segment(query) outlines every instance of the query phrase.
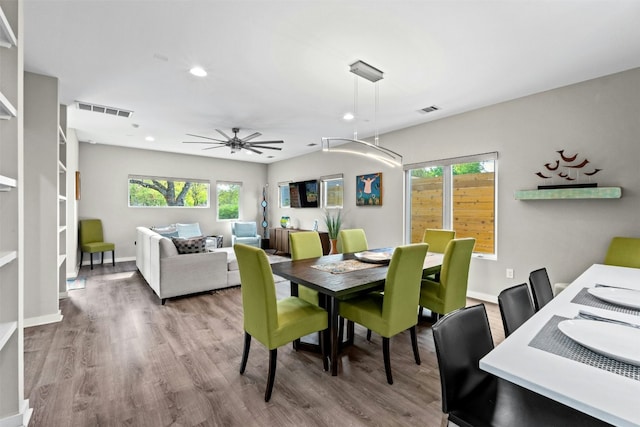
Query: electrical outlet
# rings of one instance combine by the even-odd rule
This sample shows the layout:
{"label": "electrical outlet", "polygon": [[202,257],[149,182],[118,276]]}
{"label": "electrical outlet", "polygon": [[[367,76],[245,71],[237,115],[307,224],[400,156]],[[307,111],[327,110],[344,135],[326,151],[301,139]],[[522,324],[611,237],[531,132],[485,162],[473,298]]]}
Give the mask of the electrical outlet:
{"label": "electrical outlet", "polygon": [[514,270],[510,268],[507,268],[506,271],[506,278],[513,279],[514,277]]}

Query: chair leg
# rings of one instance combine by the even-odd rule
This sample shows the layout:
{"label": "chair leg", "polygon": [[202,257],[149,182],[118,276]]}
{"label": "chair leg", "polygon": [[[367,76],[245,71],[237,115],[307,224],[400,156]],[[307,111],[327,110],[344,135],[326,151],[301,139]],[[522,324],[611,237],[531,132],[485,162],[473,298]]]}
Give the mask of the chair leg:
{"label": "chair leg", "polygon": [[416,326],[414,326],[410,328],[410,333],[413,351],[415,360],[417,365],[420,365],[421,363],[417,341],[416,330]]}
{"label": "chair leg", "polygon": [[243,374],[246,368],[247,361],[250,348],[251,339],[251,335],[249,334],[245,331],[244,347],[243,352],[241,363],[240,372],[240,374]]}
{"label": "chair leg", "polygon": [[389,344],[389,338],[385,337],[383,337],[383,353],[385,369],[388,383],[393,385],[393,382],[390,363]]}
{"label": "chair leg", "polygon": [[112,266],[115,266],[115,250],[112,250]]}
{"label": "chair leg", "polygon": [[269,401],[271,396],[275,377],[276,369],[277,353],[277,349],[271,349],[269,356],[269,371],[268,375],[267,388],[265,394],[265,402]]}
{"label": "chair leg", "polygon": [[104,263],[104,252],[105,251],[101,252],[101,265],[105,264]]}
{"label": "chair leg", "polygon": [[326,346],[325,335],[324,331],[320,331],[319,334],[320,349],[323,361],[323,368],[324,372],[329,370],[329,365],[328,354]]}
{"label": "chair leg", "polygon": [[353,345],[354,343],[355,329],[355,323],[352,321],[348,321],[347,324],[347,342],[349,345]]}
{"label": "chair leg", "polygon": [[82,251],[81,250],[80,264],[80,268],[82,267],[83,257],[84,252]]}
{"label": "chair leg", "polygon": [[93,270],[93,253],[90,252],[90,260],[91,270]]}
{"label": "chair leg", "polygon": [[371,339],[372,331],[369,329],[367,329],[367,333],[366,337],[367,341],[371,341]]}

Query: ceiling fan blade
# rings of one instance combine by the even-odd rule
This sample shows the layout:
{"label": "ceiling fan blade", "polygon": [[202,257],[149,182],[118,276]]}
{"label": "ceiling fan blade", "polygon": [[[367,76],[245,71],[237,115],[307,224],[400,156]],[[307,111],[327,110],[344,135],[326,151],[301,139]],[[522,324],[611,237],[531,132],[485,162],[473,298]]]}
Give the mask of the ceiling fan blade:
{"label": "ceiling fan blade", "polygon": [[226,145],[226,143],[222,142],[218,142],[200,141],[182,141],[182,143],[193,144],[215,144]]}
{"label": "ceiling fan blade", "polygon": [[275,140],[273,141],[256,141],[251,144],[251,145],[262,144],[281,144],[285,142],[281,140]]}
{"label": "ceiling fan blade", "polygon": [[201,149],[204,150],[208,150],[213,149],[226,147],[226,145],[224,144],[220,144],[222,145],[208,147]]}
{"label": "ceiling fan blade", "polygon": [[256,132],[246,137],[242,138],[241,137],[241,141],[246,142],[257,137],[261,136],[262,134],[258,132]]}
{"label": "ceiling fan blade", "polygon": [[242,149],[246,149],[246,150],[254,152],[258,154],[262,154],[262,152],[251,147],[247,145],[241,147]]}
{"label": "ceiling fan blade", "polygon": [[196,137],[207,139],[224,143],[228,141],[225,141],[209,137],[199,135],[191,134],[187,134],[185,135]]}
{"label": "ceiling fan blade", "polygon": [[[283,149],[280,147],[275,147],[256,145],[251,145],[251,147],[256,148],[264,149],[277,150],[279,151]],[[249,146],[246,146],[242,148],[246,148]]]}
{"label": "ceiling fan blade", "polygon": [[233,139],[230,137],[221,130],[219,129],[215,129],[216,131],[228,140],[229,140]]}

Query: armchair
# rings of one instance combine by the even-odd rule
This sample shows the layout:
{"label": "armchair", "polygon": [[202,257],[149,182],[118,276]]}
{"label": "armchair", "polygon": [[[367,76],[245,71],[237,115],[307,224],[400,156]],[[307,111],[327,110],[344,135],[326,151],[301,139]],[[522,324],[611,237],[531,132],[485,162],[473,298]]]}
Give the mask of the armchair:
{"label": "armchair", "polygon": [[233,247],[237,243],[248,245],[260,248],[261,246],[261,236],[257,232],[257,226],[255,220],[250,222],[235,222],[231,224],[232,239],[231,246]]}

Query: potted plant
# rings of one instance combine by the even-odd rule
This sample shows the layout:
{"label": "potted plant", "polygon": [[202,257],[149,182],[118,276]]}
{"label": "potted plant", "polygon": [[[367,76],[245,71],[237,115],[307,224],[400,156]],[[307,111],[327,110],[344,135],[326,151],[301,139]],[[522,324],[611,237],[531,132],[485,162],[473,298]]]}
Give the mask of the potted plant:
{"label": "potted plant", "polygon": [[336,214],[330,214],[332,213],[325,209],[325,216],[324,220],[327,227],[328,233],[329,238],[331,242],[331,249],[330,254],[338,253],[337,248],[337,242],[338,234],[340,230],[342,225],[341,210],[337,210]]}

